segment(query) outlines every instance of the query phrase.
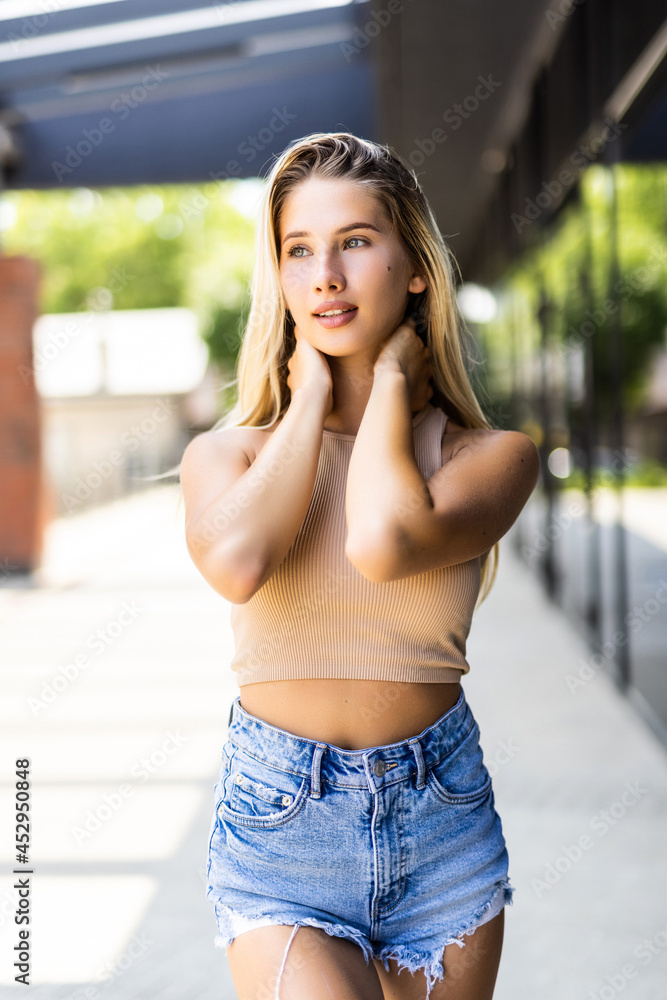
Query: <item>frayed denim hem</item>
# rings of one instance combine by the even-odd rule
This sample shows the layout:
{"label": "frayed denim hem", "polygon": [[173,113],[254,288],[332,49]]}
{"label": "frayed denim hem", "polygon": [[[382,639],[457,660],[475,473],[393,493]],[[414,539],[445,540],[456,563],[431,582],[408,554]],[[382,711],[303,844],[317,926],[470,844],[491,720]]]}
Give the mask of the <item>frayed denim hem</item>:
{"label": "frayed denim hem", "polygon": [[508,877],[496,883],[492,898],[478,910],[467,924],[456,933],[443,941],[435,954],[412,950],[409,945],[386,945],[376,956],[370,943],[362,933],[352,926],[309,918],[282,920],[263,914],[247,917],[240,915],[224,904],[215,902],[215,912],[219,922],[226,917],[232,921],[235,929],[232,933],[217,935],[214,940],[214,946],[226,949],[238,935],[245,931],[265,926],[293,926],[293,930],[286,947],[283,960],[276,982],[274,1000],[280,1000],[279,989],[290,946],[299,927],[310,926],[323,930],[329,935],[350,940],[362,948],[367,966],[373,958],[382,962],[386,970],[390,972],[389,959],[397,961],[399,972],[406,967],[412,975],[423,969],[427,984],[425,1000],[429,1000],[433,986],[445,978],[442,962],[445,947],[453,943],[464,948],[463,936],[470,936],[481,926],[495,917],[505,905],[512,905],[514,889]]}
{"label": "frayed denim hem", "polygon": [[279,993],[279,987],[285,967],[290,946],[299,927],[308,926],[323,930],[330,936],[340,937],[351,941],[362,948],[368,966],[373,956],[372,947],[363,934],[355,928],[347,925],[324,921],[314,918],[305,918],[290,920],[281,920],[260,914],[252,918],[242,917],[223,904],[215,903],[216,918],[221,910],[233,919],[236,929],[232,935],[217,935],[214,940],[214,945],[226,949],[237,936],[244,931],[266,926],[284,925],[293,926],[293,930],[285,950],[282,964],[277,977],[274,996],[274,1000],[280,1000]]}
{"label": "frayed denim hem", "polygon": [[473,935],[477,928],[497,916],[504,906],[513,904],[514,888],[506,877],[496,884],[493,895],[489,901],[477,911],[465,927],[442,942],[435,954],[411,950],[409,945],[389,946],[382,948],[379,955],[373,956],[383,963],[385,969],[389,971],[389,958],[397,962],[399,972],[404,968],[408,969],[413,976],[418,971],[423,970],[427,981],[427,987],[425,1000],[429,1000],[432,989],[436,982],[441,982],[444,977],[442,960],[445,947],[451,944],[456,944],[460,947],[466,946],[461,937]]}

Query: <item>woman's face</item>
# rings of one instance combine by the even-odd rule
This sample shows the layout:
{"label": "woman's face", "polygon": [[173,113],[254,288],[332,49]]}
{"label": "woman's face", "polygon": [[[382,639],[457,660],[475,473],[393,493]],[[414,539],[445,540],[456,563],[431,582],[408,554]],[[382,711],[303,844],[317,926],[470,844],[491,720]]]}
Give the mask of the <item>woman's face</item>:
{"label": "woman's face", "polygon": [[[286,302],[301,335],[313,346],[327,355],[343,357],[361,352],[375,360],[383,343],[401,322],[405,314],[409,292],[419,293],[427,287],[424,279],[413,274],[405,251],[380,202],[363,184],[345,179],[328,179],[312,176],[295,187],[285,200],[280,223],[280,279]],[[344,303],[339,308],[353,307],[351,311],[338,317],[318,318],[318,314],[336,307],[335,302]]]}

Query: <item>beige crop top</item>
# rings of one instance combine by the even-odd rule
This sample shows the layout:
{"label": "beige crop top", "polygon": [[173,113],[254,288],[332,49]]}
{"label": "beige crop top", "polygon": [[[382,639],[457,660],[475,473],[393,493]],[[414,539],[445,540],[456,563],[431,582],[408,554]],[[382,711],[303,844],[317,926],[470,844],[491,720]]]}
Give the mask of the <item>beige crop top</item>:
{"label": "beige crop top", "polygon": [[[302,678],[346,678],[412,682],[457,682],[468,670],[466,642],[480,586],[481,557],[387,583],[370,583],[348,560],[344,551],[346,537],[345,494],[348,466],[356,437],[324,429],[321,450],[310,505],[293,543],[279,567],[246,604],[231,604],[230,619],[236,648],[231,664],[240,686],[257,682]],[[430,403],[412,418],[416,462],[426,481],[442,466],[441,443],[448,416]]]}

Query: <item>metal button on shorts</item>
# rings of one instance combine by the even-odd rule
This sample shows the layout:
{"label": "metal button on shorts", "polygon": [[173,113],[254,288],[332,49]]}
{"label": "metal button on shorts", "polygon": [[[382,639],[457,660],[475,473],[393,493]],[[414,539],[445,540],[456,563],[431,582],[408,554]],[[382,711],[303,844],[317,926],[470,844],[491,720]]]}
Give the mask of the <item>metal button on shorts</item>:
{"label": "metal button on shorts", "polygon": [[381,760],[379,760],[374,763],[373,768],[373,772],[377,777],[381,777],[385,774],[387,770],[387,766],[385,762]]}

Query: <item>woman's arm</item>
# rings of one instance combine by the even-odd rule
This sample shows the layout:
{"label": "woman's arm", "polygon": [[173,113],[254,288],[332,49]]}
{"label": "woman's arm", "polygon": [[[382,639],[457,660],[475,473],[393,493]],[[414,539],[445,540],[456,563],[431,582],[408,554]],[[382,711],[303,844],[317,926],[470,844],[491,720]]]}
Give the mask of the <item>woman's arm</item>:
{"label": "woman's arm", "polygon": [[230,428],[198,435],[186,448],[181,465],[181,479],[186,511],[186,542],[191,558],[208,583],[227,600],[239,604],[247,602],[275,571],[285,557],[304,519],[312,496],[322,439],[322,429],[330,407],[323,384],[295,389],[285,415],[253,462],[243,447],[240,436],[245,428]]}
{"label": "woman's arm", "polygon": [[346,554],[351,563],[372,582],[388,582],[469,560],[488,551],[511,527],[535,487],[540,469],[539,452],[529,436],[517,431],[477,431],[427,483],[422,476],[415,458],[409,384],[404,372],[389,363],[376,369],[372,391],[355,442],[349,466],[346,497],[347,535]]}
{"label": "woman's arm", "polygon": [[406,377],[400,372],[384,369],[375,373],[372,389],[355,441],[349,465],[346,490],[346,519],[347,523],[346,556],[359,572],[374,582],[385,582],[392,578],[396,553],[406,545],[402,536],[405,526],[397,514],[409,503],[411,509],[432,507],[431,498],[415,459],[410,398]]}

